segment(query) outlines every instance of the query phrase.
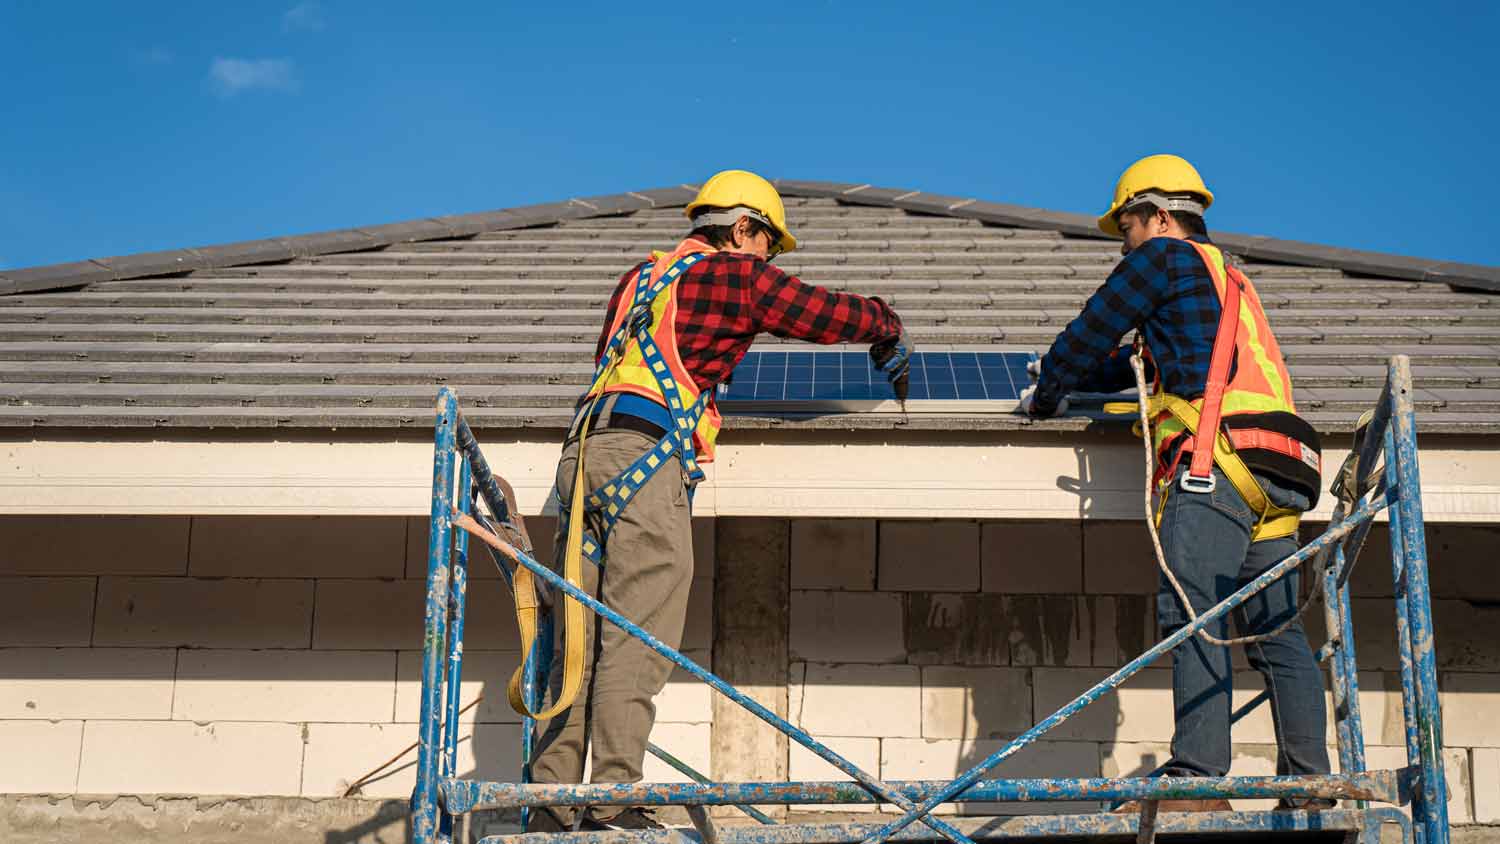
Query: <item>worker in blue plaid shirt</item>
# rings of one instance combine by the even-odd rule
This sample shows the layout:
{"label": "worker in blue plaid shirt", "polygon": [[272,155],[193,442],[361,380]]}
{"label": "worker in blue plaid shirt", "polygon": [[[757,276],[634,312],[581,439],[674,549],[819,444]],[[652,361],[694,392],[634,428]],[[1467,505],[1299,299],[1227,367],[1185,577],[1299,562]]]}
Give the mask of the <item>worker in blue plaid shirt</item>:
{"label": "worker in blue plaid shirt", "polygon": [[[1021,410],[1034,418],[1065,413],[1069,391],[1114,392],[1136,385],[1129,363],[1131,349],[1118,345],[1129,330],[1139,329],[1155,368],[1158,390],[1190,401],[1203,396],[1222,309],[1210,269],[1194,243],[1210,244],[1202,215],[1213,197],[1191,165],[1176,156],[1153,156],[1136,163],[1121,176],[1112,208],[1098,221],[1102,230],[1123,237],[1123,259],[1040,360],[1037,382],[1021,396]],[[1256,539],[1256,513],[1217,467],[1207,493],[1176,492],[1176,454],[1188,437],[1166,442],[1167,484],[1161,489],[1160,534],[1166,563],[1199,615],[1298,549],[1296,535]],[[1242,635],[1278,633],[1246,645],[1248,661],[1266,680],[1278,743],[1277,773],[1285,776],[1329,773],[1322,675],[1296,614],[1300,595],[1297,569],[1250,598],[1234,615]],[[1164,776],[1225,777],[1232,761],[1229,718],[1234,680],[1229,649],[1192,637],[1172,651],[1176,727]],[[1297,484],[1255,468],[1252,475],[1272,505],[1298,511],[1309,510],[1317,495],[1317,469]],[[1192,621],[1164,574],[1158,592],[1157,619],[1166,636]],[[1159,811],[1225,811],[1230,805],[1222,800],[1160,800]],[[1281,808],[1315,811],[1335,805],[1328,799],[1287,798]],[[1223,617],[1205,629],[1221,640],[1229,636],[1229,620]]]}

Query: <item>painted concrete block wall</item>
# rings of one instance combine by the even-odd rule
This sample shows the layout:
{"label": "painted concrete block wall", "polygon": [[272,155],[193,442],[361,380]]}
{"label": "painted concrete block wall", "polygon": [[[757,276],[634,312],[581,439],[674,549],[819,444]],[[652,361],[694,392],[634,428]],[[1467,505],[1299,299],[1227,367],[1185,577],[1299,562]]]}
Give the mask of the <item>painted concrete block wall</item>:
{"label": "painted concrete block wall", "polygon": [[[23,793],[152,792],[327,796],[414,741],[420,666],[420,614],[427,539],[421,518],[0,518],[0,741],[25,763],[0,763],[0,790]],[[792,719],[866,768],[888,778],[948,778],[1153,642],[1156,571],[1138,523],[798,520],[790,522],[788,701]],[[1500,823],[1500,580],[1492,572],[1500,531],[1488,526],[1438,525],[1429,536],[1454,819]],[[1166,760],[1171,733],[1170,671],[1150,669],[1003,769],[1018,776],[1143,774]],[[519,722],[500,693],[519,656],[509,602],[485,556],[473,562],[464,700],[487,698],[463,717],[462,773],[513,778]],[[1385,529],[1378,528],[1353,578],[1365,733],[1374,759],[1398,760],[1401,722]],[[712,698],[708,689],[678,674],[658,700],[657,742],[700,769],[710,769]],[[685,648],[706,665],[712,640],[713,524],[696,524],[699,548]],[[1263,710],[1236,728],[1235,773],[1270,773],[1275,747],[1269,718]],[[366,796],[404,798],[412,788],[413,762],[410,757],[363,790]],[[837,772],[793,744],[787,762],[792,778],[839,778]],[[1237,655],[1236,702],[1250,699],[1261,684]],[[648,758],[647,778],[673,781],[681,776]],[[533,519],[538,545],[550,543],[551,520]],[[1321,640],[1321,614],[1308,615],[1310,637]]]}
{"label": "painted concrete block wall", "polygon": [[[1145,530],[1136,522],[898,521],[805,519],[792,521],[789,688],[793,717],[819,739],[867,761],[878,759],[883,778],[952,778],[1154,643],[1157,570]],[[1445,720],[1451,815],[1456,822],[1496,820],[1500,805],[1500,581],[1492,572],[1500,531],[1491,526],[1432,526],[1429,541]],[[1174,725],[1170,663],[1162,661],[1050,733],[1041,746],[1008,760],[1001,773],[1014,776],[1143,776],[1168,760]],[[1376,529],[1353,578],[1364,732],[1371,758],[1392,766],[1404,755],[1388,542],[1383,525]],[[1236,726],[1233,774],[1273,774],[1276,738],[1265,707]],[[1236,648],[1235,704],[1249,702],[1264,685]],[[793,769],[844,778],[794,750]],[[1323,641],[1321,605],[1307,614],[1308,633],[1315,645]],[[982,812],[997,806],[962,806],[955,811]],[[1036,806],[1005,806],[1004,811],[1038,811]],[[1307,525],[1309,539],[1322,526]]]}
{"label": "painted concrete block wall", "polygon": [[[0,768],[0,793],[158,793],[323,797],[340,795],[350,782],[416,741],[419,704],[426,521],[403,518],[44,517],[0,519],[0,745],[8,749]],[[472,776],[513,780],[518,772],[520,720],[506,704],[504,687],[520,656],[511,601],[487,555],[472,558],[463,701],[484,700],[461,718],[460,772]],[[676,675],[657,701],[659,716],[653,739],[698,768],[709,768],[710,690]],[[713,561],[712,523],[695,525],[699,566],[693,586],[684,648],[699,662],[709,663]],[[361,790],[365,797],[405,799],[414,785],[415,753]],[[536,518],[531,526],[539,544],[550,547],[553,520]],[[646,776],[667,781],[681,777],[652,760]]]}

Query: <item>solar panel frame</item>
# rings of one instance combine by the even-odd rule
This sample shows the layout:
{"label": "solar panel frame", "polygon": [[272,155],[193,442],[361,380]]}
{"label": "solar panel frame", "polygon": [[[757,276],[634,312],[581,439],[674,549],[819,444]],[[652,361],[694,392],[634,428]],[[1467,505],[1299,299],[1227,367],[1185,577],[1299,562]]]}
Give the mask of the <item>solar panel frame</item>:
{"label": "solar panel frame", "polygon": [[876,371],[866,351],[843,349],[794,350],[752,349],[736,367],[728,382],[720,386],[716,401],[725,414],[905,413],[1010,413],[1015,411],[1020,391],[1029,383],[1026,365],[1038,358],[1035,352],[975,350],[920,351],[913,354],[908,401],[903,411],[883,373]]}

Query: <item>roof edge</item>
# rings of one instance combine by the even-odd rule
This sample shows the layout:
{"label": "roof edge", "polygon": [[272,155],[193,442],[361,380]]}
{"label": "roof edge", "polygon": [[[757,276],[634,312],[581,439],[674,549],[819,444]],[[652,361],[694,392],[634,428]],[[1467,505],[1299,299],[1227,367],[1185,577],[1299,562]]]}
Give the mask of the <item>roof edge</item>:
{"label": "roof edge", "polygon": [[[686,184],[626,193],[574,198],[558,202],[210,246],[154,252],[0,271],[0,296],[62,289],[96,282],[283,261],[301,257],[367,250],[400,243],[471,236],[479,233],[554,224],[564,220],[616,215],[649,208],[685,206],[693,197],[697,187]],[[1500,267],[1418,258],[1253,235],[1222,232],[1214,235],[1215,240],[1245,258],[1344,270],[1351,273],[1434,283],[1500,293]],[[834,199],[848,204],[895,208],[913,212],[972,219],[1012,227],[1058,231],[1071,236],[1112,240],[1097,229],[1093,216],[945,195],[851,183],[778,179],[772,181],[785,196]]]}

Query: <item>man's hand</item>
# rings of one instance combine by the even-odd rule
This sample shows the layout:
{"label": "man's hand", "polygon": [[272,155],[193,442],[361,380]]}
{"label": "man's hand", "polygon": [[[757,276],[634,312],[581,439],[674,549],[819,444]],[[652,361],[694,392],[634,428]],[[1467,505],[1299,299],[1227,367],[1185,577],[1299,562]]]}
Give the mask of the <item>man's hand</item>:
{"label": "man's hand", "polygon": [[896,398],[904,404],[908,395],[910,360],[915,347],[910,336],[904,328],[899,337],[882,340],[871,345],[869,353],[876,369],[885,373],[895,392]]}
{"label": "man's hand", "polygon": [[1063,415],[1068,410],[1068,402],[1066,397],[1059,400],[1053,408],[1039,407],[1036,401],[1037,385],[1027,386],[1019,395],[1019,411],[1032,418],[1044,418]]}

